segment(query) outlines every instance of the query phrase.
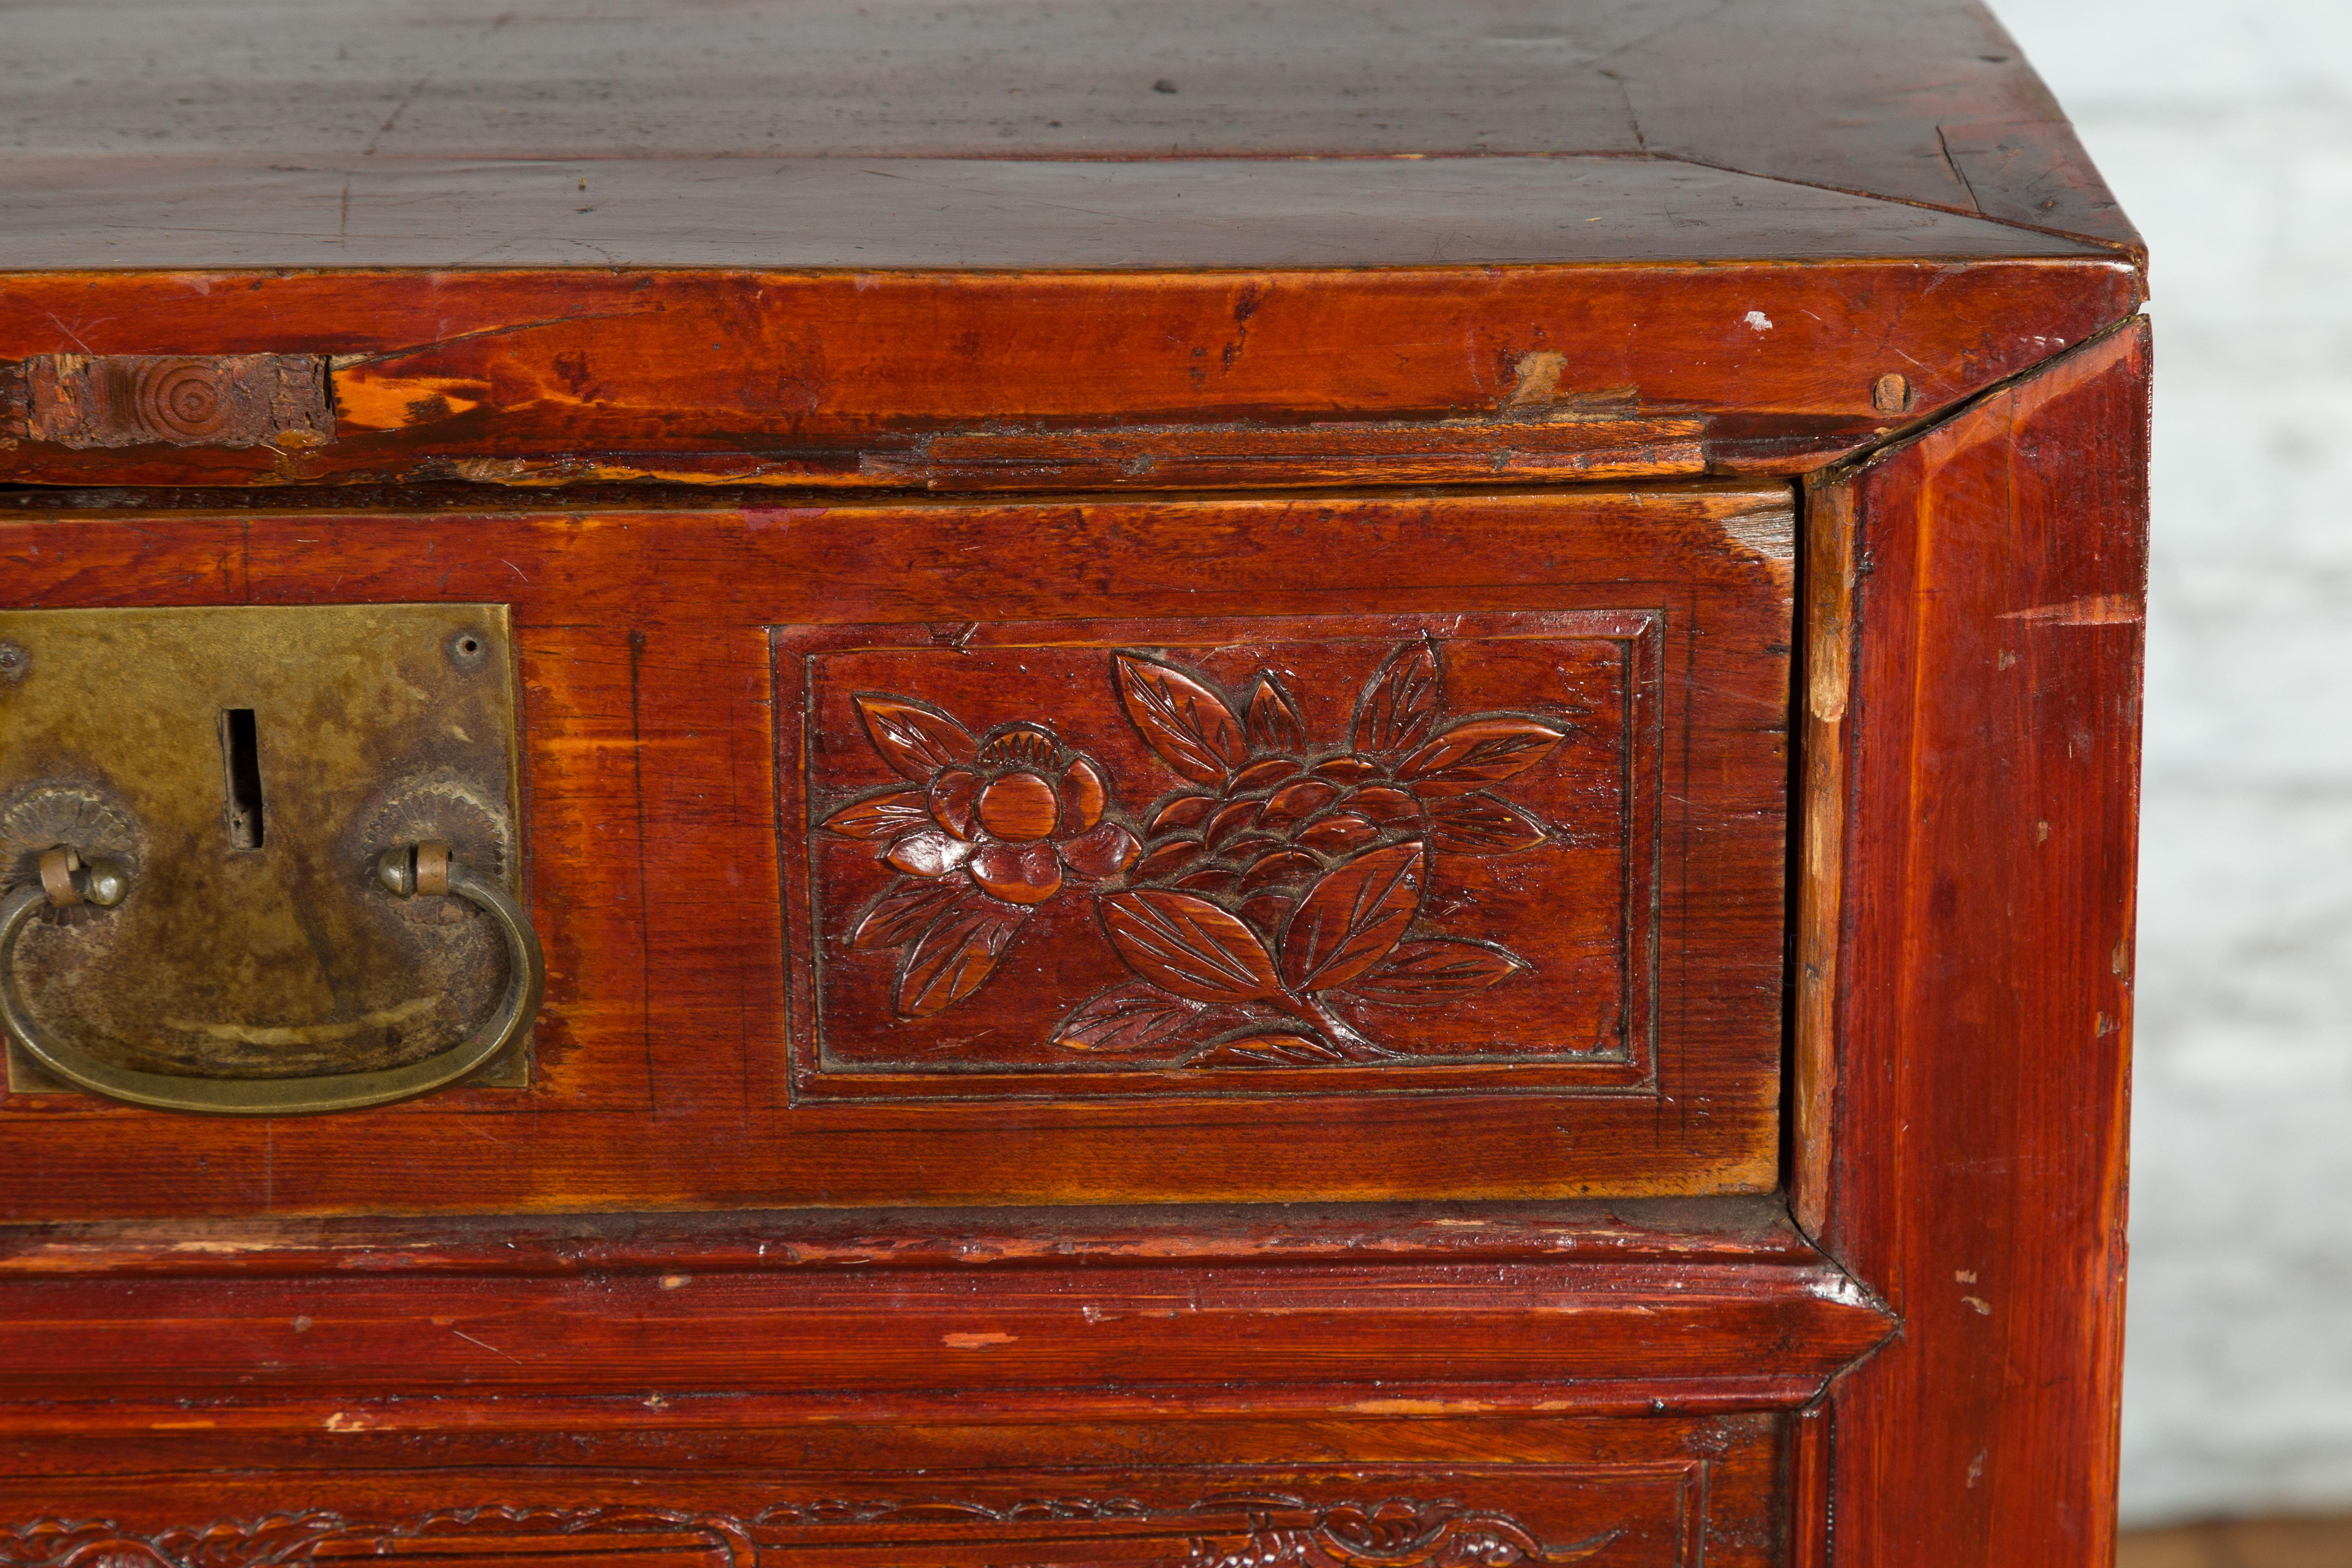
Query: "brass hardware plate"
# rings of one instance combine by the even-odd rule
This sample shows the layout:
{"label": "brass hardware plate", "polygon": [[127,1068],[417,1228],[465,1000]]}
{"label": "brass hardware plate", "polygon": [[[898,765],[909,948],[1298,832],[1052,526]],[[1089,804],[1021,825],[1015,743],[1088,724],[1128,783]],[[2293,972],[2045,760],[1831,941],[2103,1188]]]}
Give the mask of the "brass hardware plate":
{"label": "brass hardware plate", "polygon": [[[520,888],[516,679],[507,607],[498,605],[436,605],[0,611],[0,889],[38,880],[41,852],[63,842],[130,870],[131,895],[114,910],[66,908],[45,912],[16,945],[15,973],[31,1011],[45,1027],[128,1069],[205,1077],[293,1078],[399,1068],[449,1048],[497,1004],[506,983],[506,947],[491,921],[458,900],[393,900],[376,883],[375,857],[394,843],[445,840],[464,863],[511,890]],[[467,1081],[518,1087],[529,1081],[528,1040],[520,1040]],[[18,1091],[70,1091],[12,1049],[8,1087]]]}

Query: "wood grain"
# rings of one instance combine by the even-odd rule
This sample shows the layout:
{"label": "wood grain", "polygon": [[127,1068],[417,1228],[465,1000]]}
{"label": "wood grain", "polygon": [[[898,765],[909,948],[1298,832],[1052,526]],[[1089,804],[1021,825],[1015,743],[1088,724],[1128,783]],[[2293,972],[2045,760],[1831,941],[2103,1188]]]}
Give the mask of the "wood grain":
{"label": "wood grain", "polygon": [[[1368,448],[1396,463],[1396,477],[1461,478],[1471,468],[1574,478],[1584,450],[1604,469],[1690,473],[1695,417],[1703,463],[1719,469],[1788,472],[1816,467],[1981,390],[2126,316],[2143,297],[2139,274],[2116,258],[2035,258],[1836,263],[1034,273],[543,270],[263,272],[24,272],[0,277],[0,362],[49,353],[278,353],[330,355],[337,418],[331,442],[247,449],[154,447],[91,452],[22,437],[0,455],[0,477],[37,483],[257,484],[453,481],[530,487],[618,482],[883,489],[1040,482],[1039,437],[1101,431],[1062,455],[1066,481],[1160,489],[1241,470],[1250,483],[1362,481]],[[1914,388],[1911,415],[1881,413],[1873,388],[1898,367]],[[1359,434],[1333,425],[1411,426]],[[1236,427],[1204,443],[1200,425]]]}
{"label": "wood grain", "polygon": [[[125,1],[26,11],[0,68],[0,573],[10,605],[481,602],[512,605],[522,680],[531,899],[551,968],[534,1083],[331,1120],[225,1125],[28,1092],[0,1102],[0,1568],[257,1568],[366,1556],[737,1568],[754,1563],[1612,1563],[1934,1568],[2103,1562],[2112,1536],[2147,374],[2141,246],[2012,42],[1976,0],[1381,0],[597,5],[480,13],[403,0],[281,7]],[[96,447],[37,407],[47,356],[323,363],[333,426]],[[1345,1016],[1210,1045],[1339,1059],[1063,1073],[1041,1024],[1076,1005],[1087,1050],[1125,1049],[1185,987],[1406,994],[1475,982],[1421,1039]],[[1481,790],[1482,882],[1425,851],[1474,744],[1574,728],[1561,702],[1500,690],[1501,643],[1573,671],[1608,635],[1653,644],[1656,680],[1602,683],[1580,724],[1627,765],[1612,792],[1567,740]],[[1656,1016],[1610,1060],[1549,1060],[1538,1023],[1591,1025],[1632,999],[1654,934]],[[1177,888],[1188,855],[1217,876],[1297,872],[1296,905],[1253,928],[1239,887]],[[942,929],[950,872],[1025,922]],[[1445,1017],[1488,1026],[1503,1066],[1444,1060]],[[1601,840],[1661,847],[1654,914]],[[1328,797],[1252,770],[1343,764]]]}
{"label": "wood grain", "polygon": [[[0,553],[29,602],[508,602],[521,658],[531,906],[548,948],[549,1000],[537,1030],[540,1083],[527,1093],[476,1089],[382,1112],[242,1128],[131,1112],[77,1097],[16,1095],[0,1116],[24,1162],[5,1199],[9,1218],[934,1203],[1343,1200],[1763,1191],[1776,1180],[1788,642],[1794,589],[1786,490],[1714,488],[1355,501],[1258,500],[546,512],[52,515],[0,523]],[[787,955],[811,952],[806,904],[781,897],[808,835],[791,812],[780,840],[769,627],[894,626],[893,639],[943,648],[1022,639],[987,628],[1115,613],[1120,647],[1182,641],[1201,617],[1246,616],[1271,628],[1339,605],[1373,617],[1643,613],[1661,616],[1659,827],[1637,835],[1661,859],[1654,1060],[1611,1092],[1574,1092],[1511,1075],[1624,1068],[1429,1067],[1450,1094],[1381,1091],[1382,1067],[1248,1071],[1233,1088],[1164,1084],[1156,1100],[794,1104],[787,1067]],[[1318,737],[1340,728],[1370,664],[1310,708]],[[1035,708],[999,680],[1000,714],[956,700],[984,731]],[[1521,700],[1471,687],[1458,713],[1512,710]],[[855,717],[827,724],[879,769]],[[1501,901],[1491,933],[1527,922]]]}
{"label": "wood grain", "polygon": [[1836,1013],[1840,1049],[1824,1242],[1906,1321],[1905,1339],[1842,1384],[1834,1399],[1836,1557],[1843,1564],[2106,1560],[2112,1546],[2124,1248],[2124,1193],[2147,507],[2147,328],[2137,321],[1866,466],[1847,479],[1869,569],[1855,585],[1851,818],[1845,841]]}
{"label": "wood grain", "polygon": [[[5,187],[0,270],[421,267],[625,268],[741,268],[807,270],[1400,267],[1789,258],[1958,261],[2023,255],[2110,256],[2107,247],[1964,216],[1685,163],[1613,157],[1522,157],[1052,161],[980,157],[870,160],[638,157],[548,160],[383,157],[306,167],[168,154],[136,158],[75,156],[12,159]],[[1669,209],[1687,216],[1680,227],[1655,220]]]}
{"label": "wood grain", "polygon": [[84,1398],[95,1385],[131,1400],[386,1399],[452,1394],[573,1397],[702,1392],[771,1394],[807,1404],[827,1395],[965,1396],[1051,1407],[1072,1386],[1119,1393],[1131,1410],[1199,1392],[1226,1399],[1287,1389],[1336,1406],[1363,1399],[1332,1390],[1444,1385],[1473,1400],[1486,1385],[1542,1384],[1549,1399],[1573,1399],[1578,1384],[1634,1384],[1665,1407],[1737,1384],[1751,1406],[1803,1404],[1891,1327],[1841,1273],[1815,1258],[1810,1264],[1682,1261],[1489,1265],[1475,1270],[1402,1264],[1230,1264],[1212,1273],[1186,1267],[864,1269],[853,1265],[786,1273],[607,1273],[536,1278],[14,1279],[0,1308],[1,1397],[16,1402]]}
{"label": "wood grain", "polygon": [[[1189,6],[1180,26],[1148,0],[1091,5],[738,4],[709,8],[564,4],[499,15],[352,0],[303,6],[257,28],[233,5],[196,11],[152,1],[36,14],[21,20],[4,67],[5,133],[16,156],[72,154],[136,166],[163,142],[184,157],[280,168],[282,180],[351,181],[362,200],[375,166],[399,159],[581,161],[642,157],[856,160],[887,179],[890,159],[1200,160],[1592,153],[1717,169],[2134,247],[2137,240],[2015,43],[1973,0],[1616,0],[1592,5],[1472,0],[1436,12],[1388,0],[1314,0],[1271,8],[1226,0]],[[564,171],[564,208],[602,208],[602,187]],[[1381,223],[1360,221],[1343,243],[1377,245]],[[563,237],[600,244],[608,235],[586,226]],[[135,47],[168,33],[170,51]]]}
{"label": "wood grain", "polygon": [[[1736,1415],[1644,1421],[1212,1421],[1149,1428],[1076,1422],[1021,1427],[860,1425],[705,1438],[706,1464],[669,1464],[647,1433],[574,1444],[568,1463],[532,1464],[545,1450],[465,1440],[439,1444],[439,1458],[483,1466],[463,1504],[437,1501],[449,1482],[425,1445],[352,1428],[275,1446],[277,1466],[206,1478],[194,1494],[186,1439],[145,1445],[148,1471],[0,1480],[0,1561],[28,1568],[100,1556],[143,1566],[200,1559],[229,1568],[381,1555],[471,1562],[540,1560],[722,1565],[791,1562],[1094,1564],[1294,1562],[1331,1565],[1578,1563],[1644,1568],[1763,1568],[1778,1560],[1771,1487],[1786,1443],[1776,1417]],[[70,1445],[48,1443],[44,1459],[73,1454]],[[310,1506],[287,1509],[289,1490]]]}

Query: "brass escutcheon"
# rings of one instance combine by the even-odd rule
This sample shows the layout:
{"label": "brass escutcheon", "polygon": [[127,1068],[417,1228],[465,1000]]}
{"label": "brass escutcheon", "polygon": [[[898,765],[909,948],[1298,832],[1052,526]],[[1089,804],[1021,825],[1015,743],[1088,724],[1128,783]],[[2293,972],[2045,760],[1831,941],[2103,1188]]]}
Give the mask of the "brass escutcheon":
{"label": "brass escutcheon", "polygon": [[[104,1093],[141,1074],[184,1082],[310,1085],[349,1079],[341,1098],[310,1086],[272,1107],[386,1097],[357,1080],[416,1068],[404,1085],[433,1076],[531,986],[516,967],[522,878],[516,668],[505,605],[457,604],[0,611],[0,645],[14,652],[0,688],[0,903],[20,917],[0,958],[26,1037],[65,1042],[104,1070],[59,1071],[42,1051],[5,1042],[12,1091]],[[475,1087],[523,1087],[530,1081],[529,1010],[467,1080]],[[427,847],[421,879],[401,897],[386,897],[377,861],[389,847]],[[114,908],[75,894],[74,875],[106,861],[131,893]],[[266,1095],[152,1091],[139,1103],[253,1110]]]}

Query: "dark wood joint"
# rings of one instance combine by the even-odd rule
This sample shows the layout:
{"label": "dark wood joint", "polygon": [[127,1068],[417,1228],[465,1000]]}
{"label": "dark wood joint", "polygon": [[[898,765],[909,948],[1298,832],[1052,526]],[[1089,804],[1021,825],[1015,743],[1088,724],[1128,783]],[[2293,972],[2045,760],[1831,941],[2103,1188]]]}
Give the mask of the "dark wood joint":
{"label": "dark wood joint", "polygon": [[184,356],[52,354],[29,357],[23,365],[25,429],[32,440],[73,449],[153,446],[244,448],[275,445],[297,447],[321,445],[334,435],[334,415],[327,359],[316,354],[270,354]]}

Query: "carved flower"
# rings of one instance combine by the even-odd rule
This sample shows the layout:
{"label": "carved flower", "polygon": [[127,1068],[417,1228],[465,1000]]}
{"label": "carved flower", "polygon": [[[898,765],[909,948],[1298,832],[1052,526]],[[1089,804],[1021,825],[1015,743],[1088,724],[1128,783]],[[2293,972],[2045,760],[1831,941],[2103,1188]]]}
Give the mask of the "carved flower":
{"label": "carved flower", "polygon": [[831,813],[823,827],[848,837],[886,842],[880,858],[901,876],[860,918],[848,936],[853,950],[904,949],[893,998],[902,1016],[925,1017],[968,995],[988,977],[1014,931],[1033,910],[1055,896],[1070,875],[1097,882],[1116,878],[1135,861],[1140,846],[1126,828],[1104,818],[1110,790],[1100,768],[1037,723],[1003,724],[978,741],[951,715],[905,699],[862,693],[855,700],[877,752],[909,783],[862,797]]}
{"label": "carved flower", "polygon": [[883,858],[889,866],[913,878],[942,877],[961,870],[986,894],[1008,903],[1031,907],[1045,902],[1062,888],[1066,870],[1093,880],[1113,878],[1133,862],[1139,846],[1125,828],[1102,819],[1109,789],[1091,760],[1065,751],[1051,732],[1037,725],[1013,724],[992,732],[976,750],[971,763],[949,765],[931,774],[922,794],[928,823],[895,839]]}

